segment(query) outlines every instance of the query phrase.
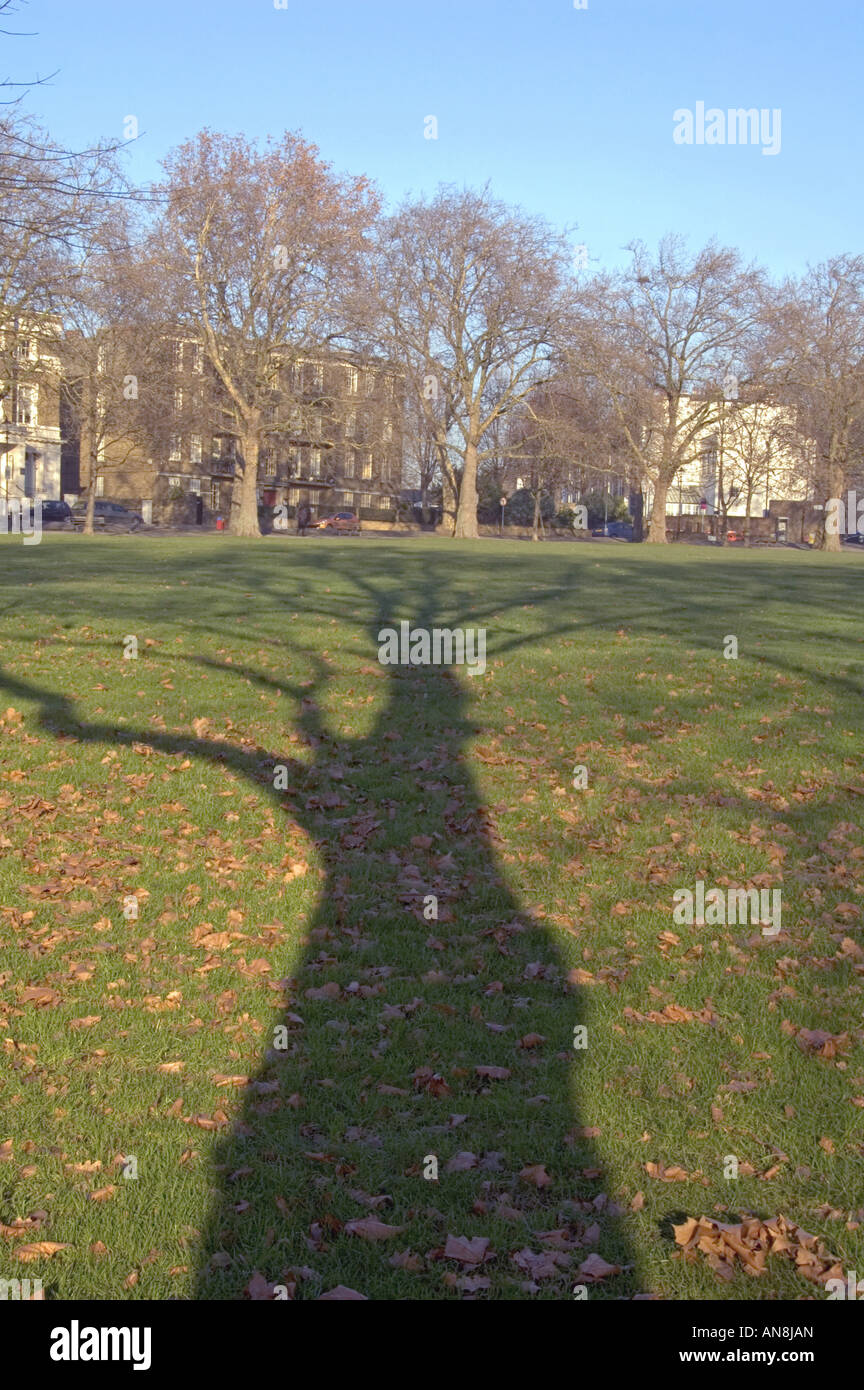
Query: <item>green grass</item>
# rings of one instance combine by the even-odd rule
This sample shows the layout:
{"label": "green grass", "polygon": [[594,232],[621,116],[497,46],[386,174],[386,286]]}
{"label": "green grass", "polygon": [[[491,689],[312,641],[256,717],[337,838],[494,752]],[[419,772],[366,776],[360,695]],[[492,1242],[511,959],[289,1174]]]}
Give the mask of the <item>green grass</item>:
{"label": "green grass", "polygon": [[[590,1298],[794,1298],[814,1291],[789,1263],[772,1261],[765,1276],[719,1280],[703,1259],[681,1261],[669,1230],[684,1215],[782,1214],[818,1235],[847,1269],[864,1269],[862,977],[862,578],[859,556],[493,542],[90,538],[50,534],[34,549],[9,538],[0,548],[5,607],[0,618],[0,1040],[0,1213],[0,1224],[38,1213],[25,1238],[0,1235],[0,1277],[42,1277],[48,1298],[238,1298],[256,1273],[309,1299],[342,1283],[374,1299],[571,1299],[579,1265],[594,1250],[624,1271],[590,1287]],[[376,632],[405,618],[415,625],[487,628],[486,674],[379,666]],[[675,888],[752,882],[783,887],[783,934],[772,940],[750,926],[674,926]],[[447,1236],[488,1237],[491,1259],[473,1270],[442,1256]],[[836,1057],[807,1055],[795,1040],[800,1027],[847,1037]],[[531,1276],[512,1256],[551,1249],[539,1236],[557,1229],[559,1265]],[[347,1232],[344,1223],[373,1216],[403,1233],[374,1243]],[[24,1265],[16,1251],[41,1240],[67,1247]],[[645,1169],[656,1162],[685,1169],[688,1181],[660,1182]],[[652,1022],[671,1003],[712,1021]],[[448,1174],[449,1160],[468,1150],[484,1164]],[[552,1181],[540,1189],[518,1174],[541,1163]],[[112,1167],[119,1154],[137,1158],[137,1180]],[[440,920],[423,920],[423,895],[438,895]],[[293,1016],[286,1051],[273,1049],[285,1013]],[[755,1171],[724,1179],[728,1154]],[[476,1066],[507,1067],[508,1079],[487,1081]],[[574,1025],[588,1025],[588,1048],[572,1048]],[[726,635],[738,637],[739,659],[723,659]],[[588,788],[572,787],[577,764],[588,767]],[[274,765],[287,767],[287,789],[274,789]],[[137,637],[138,659],[122,657],[127,636]],[[434,1153],[440,1180],[422,1177]]]}

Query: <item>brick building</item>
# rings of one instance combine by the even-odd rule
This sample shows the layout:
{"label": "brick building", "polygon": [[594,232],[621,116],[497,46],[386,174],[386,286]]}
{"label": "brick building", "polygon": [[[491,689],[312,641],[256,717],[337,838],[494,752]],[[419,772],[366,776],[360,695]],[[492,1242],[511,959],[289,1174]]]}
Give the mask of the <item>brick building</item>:
{"label": "brick building", "polygon": [[[392,519],[402,487],[401,377],[386,362],[332,353],[301,361],[284,361],[265,422],[266,433],[259,460],[259,504],[267,510],[286,503],[291,514],[304,499],[317,514],[348,507],[367,519]],[[154,523],[185,524],[230,517],[237,444],[220,404],[220,392],[197,342],[179,339],[170,344],[171,382],[143,434],[139,423],[135,442],[109,445],[96,464],[96,493],[131,506]],[[73,438],[69,444],[68,479],[77,473],[72,491],[83,492],[89,484],[90,467],[87,448]]]}

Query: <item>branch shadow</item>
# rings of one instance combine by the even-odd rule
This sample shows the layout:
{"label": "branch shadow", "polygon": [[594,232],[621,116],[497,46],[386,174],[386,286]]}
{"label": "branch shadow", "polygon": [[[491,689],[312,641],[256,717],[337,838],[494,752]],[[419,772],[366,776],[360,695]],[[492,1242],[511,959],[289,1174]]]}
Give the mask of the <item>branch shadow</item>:
{"label": "branch shadow", "polygon": [[[70,697],[2,672],[0,686],[14,697],[39,701],[41,727],[81,741],[129,746],[143,740],[159,753],[182,754],[229,768],[268,793],[315,842],[325,874],[268,1046],[245,1091],[242,1113],[216,1144],[214,1201],[201,1230],[194,1297],[232,1300],[280,1284],[305,1299],[343,1285],[372,1298],[569,1297],[582,1261],[595,1251],[625,1272],[593,1287],[591,1296],[626,1297],[638,1287],[621,1212],[605,1194],[603,1165],[577,1106],[579,1052],[573,1049],[574,1028],[587,1020],[583,991],[567,983],[557,941],[546,926],[523,911],[506,883],[495,834],[464,750],[474,732],[466,678],[440,668],[386,667],[386,695],[379,715],[365,737],[339,738],[324,722],[328,664],[308,651],[316,679],[300,687],[281,679],[277,687],[301,703],[296,727],[312,758],[304,763],[274,751],[262,763],[285,765],[289,786],[277,788],[263,780],[261,755],[221,740],[81,720]],[[432,628],[442,622],[424,567],[412,588],[376,587],[349,572],[375,617],[365,625],[369,642],[408,603],[415,627]],[[226,667],[202,657],[191,661],[275,690],[276,681],[240,663]],[[399,1236],[381,1242],[367,1239],[369,1219],[399,1228]],[[445,1256],[448,1235],[474,1241],[465,1260]],[[408,1250],[404,1266],[393,1267],[391,1256]]]}

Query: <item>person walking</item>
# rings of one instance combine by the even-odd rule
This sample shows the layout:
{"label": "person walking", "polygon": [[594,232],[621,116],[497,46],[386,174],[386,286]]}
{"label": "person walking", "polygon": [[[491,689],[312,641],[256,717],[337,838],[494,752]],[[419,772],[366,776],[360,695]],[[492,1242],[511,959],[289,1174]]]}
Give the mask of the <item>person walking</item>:
{"label": "person walking", "polygon": [[301,536],[305,534],[311,520],[311,512],[307,502],[302,502],[298,507],[296,515],[297,531]]}

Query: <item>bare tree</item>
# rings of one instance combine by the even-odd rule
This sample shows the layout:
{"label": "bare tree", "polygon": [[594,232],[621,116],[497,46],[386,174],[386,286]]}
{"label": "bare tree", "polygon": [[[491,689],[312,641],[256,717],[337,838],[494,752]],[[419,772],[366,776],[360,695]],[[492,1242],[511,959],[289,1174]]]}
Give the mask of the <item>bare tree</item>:
{"label": "bare tree", "polygon": [[759,271],[742,266],[738,252],[709,245],[691,257],[678,237],[665,237],[653,259],[640,242],[631,246],[632,262],[623,273],[599,275],[581,290],[577,300],[570,360],[573,372],[593,377],[602,385],[639,475],[650,484],[653,494],[648,540],[656,544],[666,542],[666,497],[679,471],[696,456],[699,439],[719,421],[720,399],[712,388],[746,353],[758,321]]}
{"label": "bare tree", "polygon": [[[237,445],[232,527],[239,535],[258,535],[257,488],[262,448],[307,400],[300,376],[285,370],[345,337],[362,274],[367,234],[377,210],[376,198],[366,178],[338,178],[319,157],[316,148],[290,133],[261,149],[248,140],[205,131],[178,148],[165,162],[166,178],[161,190],[167,204],[155,236],[163,248],[177,325],[199,341],[223,392],[225,409]],[[291,401],[292,380],[298,389]]]}
{"label": "bare tree", "polygon": [[550,384],[531,393],[519,413],[518,420],[524,422],[524,439],[528,443],[536,477],[542,476],[542,488],[554,494],[567,489],[581,493],[609,486],[613,480],[629,484],[632,465],[625,437],[600,385],[595,379],[563,370]]}
{"label": "bare tree", "polygon": [[[12,105],[19,101],[24,90],[37,85],[46,80],[38,78],[20,81],[11,79],[7,74],[0,78],[0,91],[11,93],[1,101],[3,105]],[[6,22],[19,11],[22,0],[0,0],[0,21]],[[33,37],[32,32],[4,28],[0,28],[0,36],[5,38],[12,37]],[[17,92],[17,97],[11,94]]]}
{"label": "bare tree", "polygon": [[79,436],[82,461],[86,461],[87,499],[84,531],[93,532],[97,476],[123,464],[138,449],[150,445],[171,418],[167,406],[171,390],[171,337],[159,308],[159,266],[148,259],[124,208],[109,208],[74,269],[69,270],[57,292],[65,330],[58,354],[62,367],[62,387],[72,427]]}
{"label": "bare tree", "polygon": [[429,521],[430,493],[441,484],[440,456],[434,428],[428,408],[417,389],[408,391],[403,408],[403,436],[405,476],[408,483],[417,487],[421,496],[421,509],[424,521]]}
{"label": "bare tree", "polygon": [[[860,471],[864,441],[864,256],[842,255],[812,268],[800,279],[787,281],[768,304],[767,317],[774,350],[773,378],[777,395],[793,409],[800,438],[814,441],[815,455],[814,486],[817,501],[824,506],[830,498],[841,499],[849,482]],[[820,549],[840,550],[841,538],[823,525],[819,538]],[[855,530],[855,519],[847,527]]]}
{"label": "bare tree", "polygon": [[799,486],[806,471],[806,461],[801,455],[801,449],[806,449],[806,442],[791,428],[793,417],[780,406],[768,400],[755,398],[742,400],[728,407],[721,436],[721,458],[728,461],[726,470],[734,479],[734,485],[744,510],[744,535],[749,544],[751,533],[751,516],[757,496],[764,496],[766,508],[770,499],[772,483],[782,497]]}
{"label": "bare tree", "polygon": [[0,409],[6,421],[15,417],[14,395],[22,340],[37,340],[39,349],[33,384],[55,391],[59,389],[58,335],[63,307],[80,264],[106,211],[124,196],[124,186],[114,154],[107,146],[77,156],[57,149],[43,131],[11,110],[0,116]]}
{"label": "bare tree", "polygon": [[456,501],[453,534],[462,537],[477,537],[478,469],[486,456],[495,422],[515,409],[551,372],[563,318],[563,294],[568,258],[564,241],[539,219],[530,218],[493,199],[488,190],[476,192],[443,187],[431,200],[408,202],[382,225],[377,262],[380,316],[389,353],[404,364],[409,389],[423,404],[441,469],[445,508]]}

